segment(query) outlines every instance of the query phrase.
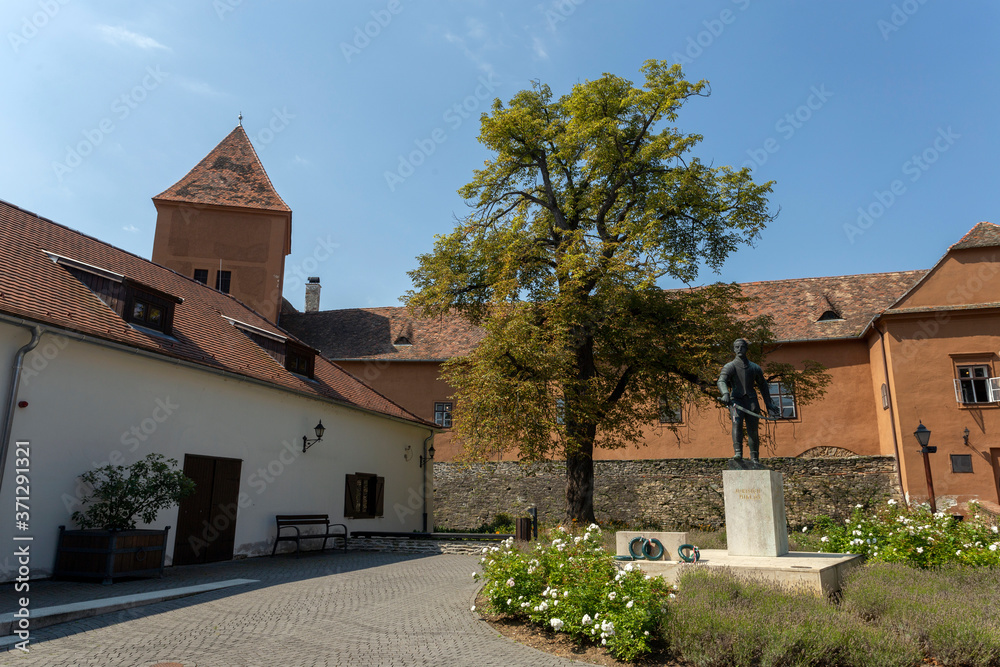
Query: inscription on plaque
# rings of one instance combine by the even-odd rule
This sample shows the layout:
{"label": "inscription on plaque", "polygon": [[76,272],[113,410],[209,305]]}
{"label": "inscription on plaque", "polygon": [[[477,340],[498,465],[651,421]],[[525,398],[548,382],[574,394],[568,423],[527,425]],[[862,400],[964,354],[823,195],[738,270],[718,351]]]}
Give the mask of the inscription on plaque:
{"label": "inscription on plaque", "polygon": [[733,490],[740,500],[751,501],[757,501],[761,500],[761,489],[757,488],[738,488]]}

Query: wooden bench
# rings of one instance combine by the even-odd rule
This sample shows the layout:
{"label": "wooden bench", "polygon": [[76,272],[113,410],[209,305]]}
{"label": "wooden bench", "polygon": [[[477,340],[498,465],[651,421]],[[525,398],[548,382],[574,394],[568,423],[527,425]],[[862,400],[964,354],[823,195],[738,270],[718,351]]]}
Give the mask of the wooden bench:
{"label": "wooden bench", "polygon": [[[347,551],[348,531],[344,524],[330,524],[329,515],[276,515],[277,533],[271,556],[275,555],[278,543],[282,541],[294,541],[296,545],[295,552],[297,557],[300,551],[300,540],[323,538],[323,545],[321,550],[325,550],[327,539],[332,539],[341,538],[344,542],[343,549]],[[301,533],[300,526],[321,526],[323,530],[319,532]],[[292,529],[295,534],[287,533],[282,535],[282,529]]]}

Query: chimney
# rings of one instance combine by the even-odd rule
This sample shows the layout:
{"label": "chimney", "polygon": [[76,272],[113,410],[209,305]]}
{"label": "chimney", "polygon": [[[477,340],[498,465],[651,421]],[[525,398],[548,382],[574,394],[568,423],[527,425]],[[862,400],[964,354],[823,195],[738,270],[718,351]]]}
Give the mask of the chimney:
{"label": "chimney", "polygon": [[319,277],[309,277],[306,285],[304,313],[319,312],[320,293],[321,287]]}

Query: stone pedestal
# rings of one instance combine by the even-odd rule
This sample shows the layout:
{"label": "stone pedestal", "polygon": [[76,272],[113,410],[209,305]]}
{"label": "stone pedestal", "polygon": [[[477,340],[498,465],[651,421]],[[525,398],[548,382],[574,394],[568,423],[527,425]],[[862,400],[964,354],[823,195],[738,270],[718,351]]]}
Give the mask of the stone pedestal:
{"label": "stone pedestal", "polygon": [[788,541],[783,490],[783,477],[781,473],[770,470],[725,470],[723,474],[723,479],[728,555],[733,556],[766,557],[782,556],[788,553]]}

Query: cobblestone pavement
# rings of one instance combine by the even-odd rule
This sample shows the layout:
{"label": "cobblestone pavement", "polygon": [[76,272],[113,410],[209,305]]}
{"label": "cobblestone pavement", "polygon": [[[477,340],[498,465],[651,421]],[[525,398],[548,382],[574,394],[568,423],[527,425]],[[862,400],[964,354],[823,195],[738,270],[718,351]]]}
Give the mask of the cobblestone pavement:
{"label": "cobblestone pavement", "polygon": [[[0,654],[0,665],[95,666],[150,667],[159,663],[178,663],[186,667],[373,665],[457,665],[550,666],[579,664],[520,645],[499,635],[469,609],[477,585],[470,575],[479,564],[476,556],[452,555],[419,556],[387,553],[329,553],[299,557],[260,558],[203,566],[169,568],[164,579],[127,582],[110,586],[43,581],[32,583],[32,607],[238,578],[259,579],[257,583],[149,605],[32,631],[30,653],[13,650]],[[0,592],[0,611],[12,611],[14,595],[9,583]]]}

